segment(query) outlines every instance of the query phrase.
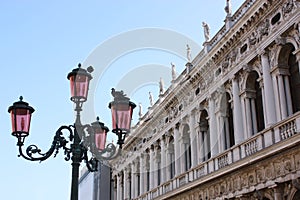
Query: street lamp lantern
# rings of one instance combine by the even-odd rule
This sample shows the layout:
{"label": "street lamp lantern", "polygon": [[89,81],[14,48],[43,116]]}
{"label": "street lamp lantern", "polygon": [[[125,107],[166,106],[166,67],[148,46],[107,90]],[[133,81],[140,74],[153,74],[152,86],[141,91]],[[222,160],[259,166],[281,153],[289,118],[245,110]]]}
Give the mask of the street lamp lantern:
{"label": "street lamp lantern", "polygon": [[118,140],[117,144],[119,144],[121,148],[124,143],[125,137],[130,131],[131,123],[132,116],[133,110],[136,106],[133,102],[130,101],[130,98],[126,97],[126,93],[125,95],[123,91],[116,91],[113,87],[111,93],[114,98],[114,100],[113,101],[109,103],[109,108],[111,109],[112,117],[112,125],[113,129],[112,132],[113,132],[118,136]]}
{"label": "street lamp lantern", "polygon": [[99,117],[97,117],[97,121],[96,121],[91,124],[94,132],[94,142],[96,147],[98,151],[103,151],[105,147],[106,142],[107,134],[109,130],[108,127],[105,126],[104,123],[103,123],[99,121]]}
{"label": "street lamp lantern", "polygon": [[[94,70],[91,66],[86,69],[81,68],[80,63],[77,68],[72,70],[67,77],[70,81],[71,91],[71,99],[75,104],[76,119],[72,125],[62,125],[56,132],[49,150],[44,153],[35,145],[29,145],[24,152],[23,148],[25,137],[29,135],[31,116],[34,110],[28,103],[24,102],[22,97],[7,109],[11,115],[12,129],[12,135],[18,138],[17,146],[19,147],[19,156],[31,161],[44,161],[54,154],[54,158],[59,153],[59,149],[64,151],[66,161],[72,160],[72,173],[71,196],[71,200],[78,200],[78,187],[79,169],[80,163],[84,160],[88,169],[92,172],[97,171],[98,159],[103,160],[110,160],[115,158],[120,155],[121,149],[125,139],[126,134],[129,132],[132,114],[135,104],[130,102],[129,98],[124,95],[122,91],[115,91],[113,88],[113,93],[115,96],[115,100],[108,105],[112,109],[113,127],[113,132],[118,135],[118,139],[119,149],[112,143],[106,145],[106,138],[109,130],[97,117],[97,121],[90,124],[83,125],[80,120],[83,102],[87,101],[89,83],[92,78],[91,74]],[[67,137],[63,136],[68,133]],[[90,155],[93,156],[89,159]]]}
{"label": "street lamp lantern", "polygon": [[87,99],[88,91],[89,87],[89,83],[92,78],[91,74],[90,74],[93,70],[93,68],[89,66],[87,70],[81,68],[81,64],[78,64],[78,68],[71,70],[73,71],[69,73],[67,77],[70,81],[71,95],[71,100],[74,102],[85,102]]}
{"label": "street lamp lantern", "polygon": [[8,111],[11,115],[12,129],[12,135],[23,140],[24,140],[25,137],[29,135],[30,123],[31,119],[31,115],[34,111],[34,109],[27,103],[23,101],[23,97],[21,96],[17,102],[13,103],[13,105],[9,107]]}

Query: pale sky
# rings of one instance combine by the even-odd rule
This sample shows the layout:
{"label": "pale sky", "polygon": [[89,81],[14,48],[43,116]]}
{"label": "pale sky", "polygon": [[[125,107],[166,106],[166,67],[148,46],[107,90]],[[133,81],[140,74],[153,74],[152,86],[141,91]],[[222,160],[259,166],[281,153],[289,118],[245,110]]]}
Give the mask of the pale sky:
{"label": "pale sky", "polygon": [[[0,98],[1,122],[0,146],[1,158],[0,179],[1,199],[50,200],[64,200],[70,198],[71,171],[71,162],[65,162],[62,151],[56,158],[52,157],[41,163],[33,163],[17,157],[18,151],[15,138],[11,134],[11,126],[10,117],[7,111],[8,107],[22,95],[36,110],[33,114],[30,135],[26,138],[25,147],[31,144],[36,144],[45,152],[50,146],[56,130],[62,125],[68,125],[74,122],[73,106],[70,100],[70,94],[69,83],[66,76],[79,62],[90,65],[95,65],[94,84],[98,87],[90,93],[90,98],[94,100],[91,110],[87,112],[99,115],[101,120],[111,129],[110,111],[107,107],[110,98],[110,88],[115,86],[133,89],[125,91],[136,104],[142,102],[144,113],[149,106],[148,91],[152,92],[156,101],[158,93],[158,77],[164,77],[166,89],[169,85],[167,79],[171,79],[171,68],[170,62],[175,62],[177,73],[182,71],[186,62],[185,53],[186,43],[192,44],[192,57],[196,56],[204,41],[202,22],[208,23],[210,27],[211,37],[224,25],[226,0],[205,1],[201,0],[182,1],[178,0],[160,0],[102,1],[62,1],[12,0],[8,1],[0,0],[0,25],[1,29],[0,46],[2,77],[0,81],[0,88],[3,93]],[[243,0],[232,0],[233,12],[242,4]],[[138,117],[136,108],[133,121],[136,124]],[[96,74],[98,69],[102,74]]]}

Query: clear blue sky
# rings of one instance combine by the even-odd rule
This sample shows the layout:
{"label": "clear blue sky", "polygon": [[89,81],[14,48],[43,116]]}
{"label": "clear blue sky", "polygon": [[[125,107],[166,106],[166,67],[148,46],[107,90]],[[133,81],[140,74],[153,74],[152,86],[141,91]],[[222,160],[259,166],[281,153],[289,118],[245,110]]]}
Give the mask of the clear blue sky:
{"label": "clear blue sky", "polygon": [[[178,73],[184,69],[185,60],[182,56],[172,53],[173,49],[163,49],[157,43],[151,48],[144,47],[132,49],[130,45],[140,37],[148,37],[154,41],[153,34],[138,35],[139,31],[154,28],[164,31],[168,34],[185,36],[202,47],[203,37],[202,21],[207,22],[211,29],[211,37],[224,25],[225,13],[224,9],[226,1],[222,0],[211,1],[197,0],[183,1],[179,0],[111,1],[62,1],[12,0],[8,1],[0,0],[0,23],[1,31],[0,44],[1,72],[0,87],[1,91],[0,106],[1,115],[0,130],[0,152],[1,156],[0,183],[1,199],[15,200],[19,199],[32,200],[61,200],[70,199],[71,163],[64,161],[62,152],[55,158],[51,158],[41,163],[33,163],[17,157],[16,139],[11,136],[11,123],[7,108],[21,95],[37,110],[33,115],[30,135],[25,142],[25,146],[36,143],[44,152],[50,147],[54,133],[58,127],[65,124],[72,124],[74,119],[73,106],[69,100],[70,96],[69,83],[66,78],[69,71],[76,67],[79,62],[90,64],[97,64],[104,60],[110,63],[99,77],[95,78],[97,87],[91,95],[94,100],[93,111],[110,127],[111,120],[107,105],[110,100],[110,88],[125,80],[127,85],[134,78],[145,78],[154,76],[170,67],[170,62],[175,62]],[[139,85],[135,85],[134,91],[127,91],[134,102],[143,104],[144,111],[149,106],[148,91],[152,91],[155,101],[159,90],[157,82],[145,82]],[[135,72],[135,69],[142,69],[152,64],[156,66],[166,66],[154,71],[150,74],[145,72]],[[233,12],[242,4],[242,0],[232,0]],[[96,50],[102,47],[102,54],[95,55]],[[121,37],[132,31],[128,40]],[[108,60],[115,51],[116,55],[112,61]],[[197,53],[194,47],[191,52],[194,57]],[[93,66],[99,71],[103,66]],[[117,52],[124,47],[125,53]],[[134,123],[138,118],[135,113]],[[185,51],[184,45],[181,51]],[[170,84],[166,81],[165,86]],[[93,58],[89,57],[94,54]]]}

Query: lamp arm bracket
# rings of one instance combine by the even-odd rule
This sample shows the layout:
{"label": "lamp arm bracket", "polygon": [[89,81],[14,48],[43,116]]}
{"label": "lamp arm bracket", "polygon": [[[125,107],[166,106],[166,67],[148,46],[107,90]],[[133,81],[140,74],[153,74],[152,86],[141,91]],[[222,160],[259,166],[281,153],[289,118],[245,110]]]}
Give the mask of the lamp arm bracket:
{"label": "lamp arm bracket", "polygon": [[113,143],[108,143],[110,144],[107,144],[106,148],[102,150],[103,151],[97,153],[96,156],[98,158],[101,160],[112,160],[118,157],[121,153],[121,149],[116,147]]}
{"label": "lamp arm bracket", "polygon": [[89,161],[87,151],[88,150],[84,147],[86,146],[81,145],[83,152],[83,159],[85,162],[87,167],[90,172],[94,172],[98,170],[98,162],[99,162],[96,158],[92,157]]}
{"label": "lamp arm bracket", "polygon": [[[63,148],[66,156],[65,160],[70,157],[70,153],[71,151],[67,146],[68,141],[65,138],[62,131],[65,129],[69,131],[70,135],[74,134],[70,126],[61,126],[56,132],[52,144],[50,148],[47,152],[43,153],[41,153],[42,151],[35,145],[31,145],[26,148],[26,154],[24,154],[22,149],[23,143],[18,143],[19,149],[19,157],[21,156],[27,160],[34,161],[43,161],[47,159],[54,153],[54,158],[58,153],[60,148]],[[36,156],[37,154],[38,156],[38,157]]]}

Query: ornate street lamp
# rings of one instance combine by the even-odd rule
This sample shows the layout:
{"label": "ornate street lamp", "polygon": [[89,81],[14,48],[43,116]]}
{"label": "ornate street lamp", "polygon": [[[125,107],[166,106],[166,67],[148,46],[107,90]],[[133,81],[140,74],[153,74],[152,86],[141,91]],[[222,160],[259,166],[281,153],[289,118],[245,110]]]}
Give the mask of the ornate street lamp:
{"label": "ornate street lamp", "polygon": [[[83,103],[87,100],[89,85],[89,83],[92,78],[91,74],[93,71],[93,67],[88,67],[87,70],[81,68],[80,63],[78,67],[70,72],[67,77],[70,81],[71,93],[71,99],[75,104],[76,117],[74,125],[62,126],[57,130],[49,150],[44,153],[35,145],[28,146],[24,154],[22,149],[25,139],[29,134],[31,116],[34,110],[29,104],[23,101],[23,97],[8,108],[8,112],[11,114],[12,130],[12,135],[18,138],[17,146],[19,147],[19,156],[31,161],[43,161],[50,157],[54,152],[54,157],[58,154],[59,150],[63,149],[66,161],[72,160],[72,175],[71,196],[71,200],[78,200],[78,187],[79,169],[80,163],[84,160],[88,169],[92,172],[97,171],[98,165],[98,159],[105,160],[115,159],[119,154],[124,143],[125,137],[130,131],[132,112],[136,105],[121,91],[116,91],[112,88],[112,94],[114,98],[114,101],[109,103],[109,107],[112,111],[113,127],[113,131],[118,137],[118,149],[112,142],[105,147],[107,134],[109,130],[97,117],[97,121],[90,124],[82,125],[80,118]],[[69,135],[68,137],[64,137],[63,135],[66,130]],[[88,152],[90,152],[92,158],[88,159]]]}
{"label": "ornate street lamp", "polygon": [[115,89],[112,89],[112,96],[114,97],[114,101],[113,101],[109,103],[109,108],[111,109],[112,117],[112,124],[113,128],[112,132],[114,132],[118,137],[118,138],[117,144],[119,144],[121,149],[124,142],[124,140],[126,136],[130,131],[131,123],[131,121],[133,110],[136,106],[133,102],[131,102],[129,98],[122,92],[124,91],[115,91]]}

